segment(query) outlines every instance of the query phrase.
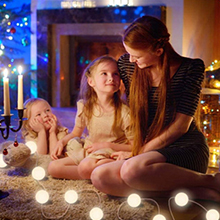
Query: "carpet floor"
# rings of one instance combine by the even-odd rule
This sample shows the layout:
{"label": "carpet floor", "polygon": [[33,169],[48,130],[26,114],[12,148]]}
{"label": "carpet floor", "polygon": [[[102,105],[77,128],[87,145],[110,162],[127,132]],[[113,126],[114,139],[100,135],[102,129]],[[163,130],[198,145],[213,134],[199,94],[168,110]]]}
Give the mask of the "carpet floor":
{"label": "carpet floor", "polygon": [[[56,219],[66,219],[83,220],[90,219],[89,215],[90,211],[93,207],[100,207],[103,211],[104,215],[102,219],[108,220],[121,219],[132,219],[136,220],[151,219],[155,206],[147,202],[142,202],[142,206],[137,209],[129,208],[125,199],[123,198],[113,198],[96,190],[89,180],[64,180],[51,178],[50,176],[46,176],[43,180],[35,180],[32,176],[31,171],[36,166],[40,166],[46,169],[50,160],[49,155],[40,156],[36,155],[32,155],[30,159],[21,167],[8,167],[0,169],[0,190],[9,192],[9,196],[0,200],[0,219],[3,220],[23,220]],[[47,203],[43,204],[38,203],[35,198],[36,192],[42,189],[47,191],[49,195],[49,199]],[[75,190],[78,194],[78,199],[76,203],[72,204],[67,203],[64,198],[65,192],[69,190]]]}
{"label": "carpet floor", "polygon": [[[89,216],[90,210],[94,207],[100,207],[103,211],[104,215],[102,220],[152,220],[157,213],[160,206],[160,213],[164,215],[167,220],[200,220],[205,219],[205,214],[204,209],[194,203],[190,205],[187,209],[178,209],[174,207],[173,217],[171,217],[171,213],[168,206],[169,197],[165,198],[151,197],[148,199],[143,199],[141,205],[137,208],[132,208],[128,206],[125,198],[112,197],[98,191],[94,188],[90,181],[86,180],[69,180],[55,179],[47,175],[43,180],[38,181],[33,178],[31,174],[33,167],[40,166],[46,170],[51,158],[47,155],[40,156],[34,153],[22,167],[10,167],[0,168],[0,190],[9,193],[9,196],[0,200],[0,220],[44,220],[48,219],[77,220],[84,220],[91,219]],[[62,125],[66,127],[71,131],[73,127],[76,110],[75,108],[54,108],[53,110],[59,119]],[[65,201],[64,196],[67,190],[74,190],[77,192],[79,197],[76,203],[72,204],[69,204]],[[49,193],[49,201],[43,205],[38,203],[35,198],[36,193],[43,189]],[[216,208],[220,213],[220,204],[209,201],[200,201],[198,202],[207,208]],[[16,133],[10,132],[8,140],[14,141],[15,139]],[[18,142],[22,142],[20,132],[18,132],[17,137]],[[211,173],[219,172],[215,169],[209,169],[210,174]],[[1,136],[0,138],[0,144],[5,141]],[[155,201],[159,204],[158,207]],[[15,123],[15,129],[17,126]],[[16,112],[14,114],[16,117]],[[1,147],[0,152],[2,152]]]}

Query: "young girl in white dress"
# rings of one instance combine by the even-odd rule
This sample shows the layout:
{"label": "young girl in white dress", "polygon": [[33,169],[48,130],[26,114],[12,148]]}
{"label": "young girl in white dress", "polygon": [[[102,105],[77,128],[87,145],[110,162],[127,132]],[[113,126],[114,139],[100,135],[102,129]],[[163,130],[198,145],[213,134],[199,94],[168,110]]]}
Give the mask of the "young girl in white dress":
{"label": "young girl in white dress", "polygon": [[[93,169],[101,164],[110,162],[124,157],[131,154],[131,146],[132,136],[130,132],[130,119],[129,108],[121,101],[120,86],[121,81],[116,60],[109,56],[102,56],[91,62],[85,70],[81,80],[80,95],[80,99],[77,103],[77,112],[75,120],[75,125],[71,133],[67,135],[57,143],[54,151],[51,155],[53,161],[49,164],[48,173],[55,178],[76,179],[88,179]],[[67,157],[58,159],[62,154],[65,149]],[[87,134],[83,141],[81,137],[87,129]]]}

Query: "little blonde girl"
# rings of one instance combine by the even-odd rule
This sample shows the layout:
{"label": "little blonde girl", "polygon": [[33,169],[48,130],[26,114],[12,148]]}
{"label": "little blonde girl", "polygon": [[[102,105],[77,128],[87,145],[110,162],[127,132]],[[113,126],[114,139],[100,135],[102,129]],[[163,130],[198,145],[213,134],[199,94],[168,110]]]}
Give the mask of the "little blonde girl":
{"label": "little blonde girl", "polygon": [[[67,135],[57,143],[55,150],[51,155],[53,161],[49,164],[48,173],[55,178],[76,179],[88,179],[93,169],[101,164],[113,161],[114,159],[123,157],[123,153],[118,151],[126,152],[130,154],[132,137],[130,133],[130,120],[129,109],[122,101],[120,97],[120,80],[121,82],[116,60],[109,56],[102,56],[91,62],[85,70],[81,79],[80,96],[81,99],[77,102],[77,112],[75,120],[75,125],[71,133]],[[57,159],[61,156],[65,146],[66,146],[68,157]],[[80,138],[86,128],[88,134],[81,144],[82,140]]]}
{"label": "little blonde girl", "polygon": [[51,107],[47,101],[43,99],[39,98],[32,98],[27,100],[24,104],[25,109],[24,113],[24,117],[28,119],[23,122],[22,131],[22,136],[25,140],[25,142],[30,141],[34,141],[37,145],[37,150],[38,154],[50,154],[57,143],[59,139],[63,138],[68,133],[68,129],[58,124],[57,117],[51,112]]}

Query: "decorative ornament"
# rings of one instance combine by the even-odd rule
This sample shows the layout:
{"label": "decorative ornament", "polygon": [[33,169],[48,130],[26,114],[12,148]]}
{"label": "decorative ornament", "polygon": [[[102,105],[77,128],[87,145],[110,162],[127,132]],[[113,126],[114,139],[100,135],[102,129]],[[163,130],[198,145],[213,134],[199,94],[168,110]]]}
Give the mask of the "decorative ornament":
{"label": "decorative ornament", "polygon": [[13,26],[10,30],[10,33],[13,34],[17,31],[16,30]]}
{"label": "decorative ornament", "polygon": [[7,155],[8,153],[7,149],[4,149],[3,151],[3,155]]}
{"label": "decorative ornament", "polygon": [[14,146],[17,147],[19,145],[16,139],[14,142]]}

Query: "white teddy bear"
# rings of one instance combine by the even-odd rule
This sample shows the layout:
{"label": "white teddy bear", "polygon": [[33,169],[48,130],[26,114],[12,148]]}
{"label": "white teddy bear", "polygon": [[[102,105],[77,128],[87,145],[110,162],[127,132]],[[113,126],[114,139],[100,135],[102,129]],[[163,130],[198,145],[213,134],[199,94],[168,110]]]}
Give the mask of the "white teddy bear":
{"label": "white teddy bear", "polygon": [[26,145],[22,143],[18,143],[17,141],[7,141],[3,143],[2,143],[0,147],[1,151],[3,154],[3,159],[6,164],[10,166],[19,167],[23,166],[25,163],[29,158],[31,154],[31,150]]}

